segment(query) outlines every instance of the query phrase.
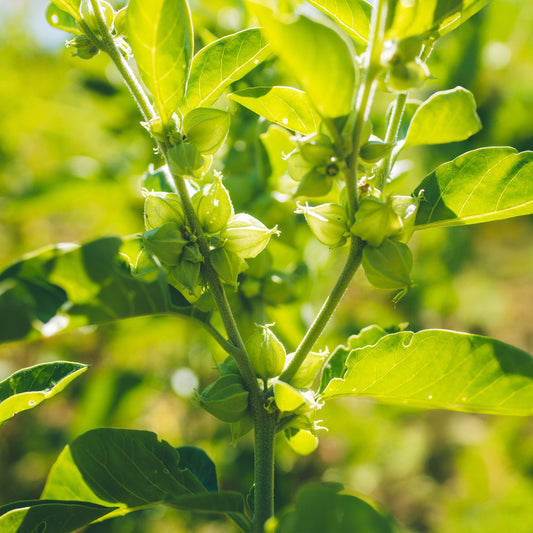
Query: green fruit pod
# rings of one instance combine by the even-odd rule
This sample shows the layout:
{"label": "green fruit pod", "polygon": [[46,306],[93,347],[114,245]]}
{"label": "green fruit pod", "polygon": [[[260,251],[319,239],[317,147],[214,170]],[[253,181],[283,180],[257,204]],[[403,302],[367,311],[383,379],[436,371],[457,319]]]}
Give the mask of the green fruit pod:
{"label": "green fruit pod", "polygon": [[379,247],[366,246],[363,251],[363,255],[362,264],[368,280],[372,285],[378,288],[394,290],[397,289],[404,289],[409,286],[411,282],[410,275],[412,267],[412,254],[408,246],[404,243],[392,239],[386,238]]}
{"label": "green fruit pod", "polygon": [[[80,6],[80,12],[83,20],[89,27],[92,32],[97,36],[101,36],[101,33],[97,15],[93,8],[91,0],[82,0]],[[109,29],[113,29],[113,22],[115,17],[115,13],[113,7],[109,3],[104,0],[98,0],[98,4],[103,16],[105,22]]]}
{"label": "green fruit pod", "polygon": [[145,232],[142,238],[143,242],[145,248],[158,257],[159,260],[166,265],[173,266],[177,265],[179,261],[179,257],[185,245],[188,241],[184,238],[178,226],[175,222],[167,222],[161,226]]}
{"label": "green fruit pod", "polygon": [[295,213],[303,213],[307,221],[312,232],[319,241],[331,248],[341,246],[346,242],[346,238],[349,234],[348,221],[345,208],[338,204],[328,203],[313,207],[307,205],[303,206],[299,205]]}
{"label": "green fruit pod", "polygon": [[355,214],[355,222],[350,229],[351,233],[359,237],[373,247],[379,247],[384,239],[398,232],[401,227],[401,221],[388,202],[374,196],[367,196],[361,198],[358,210]]}
{"label": "green fruit pod", "polygon": [[246,347],[251,363],[258,377],[267,380],[280,375],[285,365],[286,355],[285,348],[270,329],[269,325],[264,325],[247,340]]}
{"label": "green fruit pod", "polygon": [[199,406],[223,422],[232,423],[237,422],[246,415],[248,407],[248,399],[249,393],[244,387],[241,377],[235,374],[228,374],[222,376],[216,381],[207,387],[201,394],[196,396],[196,401]]}
{"label": "green fruit pod", "polygon": [[186,140],[197,148],[200,153],[205,154],[214,154],[223,144],[229,131],[230,123],[230,115],[225,111],[217,109],[199,107],[193,110],[186,115],[183,121],[183,132],[186,136]]}
{"label": "green fruit pod", "polygon": [[222,184],[219,178],[215,182],[209,185],[197,193],[198,197],[192,200],[197,204],[196,211],[200,222],[204,230],[208,233],[216,233],[222,231],[226,226],[230,218],[234,215],[234,211],[228,191]]}
{"label": "green fruit pod", "polygon": [[329,137],[323,133],[314,133],[298,141],[300,152],[303,158],[314,166],[328,164],[335,155],[333,145]]}
{"label": "green fruit pod", "polygon": [[196,146],[187,142],[180,142],[168,150],[169,161],[169,166],[172,173],[185,176],[195,177],[202,170],[206,163],[204,158]]}
{"label": "green fruit pod", "polygon": [[272,235],[278,233],[277,228],[268,229],[265,225],[255,218],[245,213],[239,213],[230,218],[226,227],[221,236],[226,239],[225,247],[230,251],[233,252],[243,259],[252,258],[259,254],[267,245]]}
{"label": "green fruit pod", "polygon": [[370,140],[361,146],[359,154],[360,159],[367,163],[373,164],[378,162],[382,159],[390,154],[395,144],[394,142],[387,143],[377,140]]}
{"label": "green fruit pod", "polygon": [[145,226],[147,230],[152,230],[168,222],[174,222],[180,228],[185,227],[185,217],[179,196],[175,193],[156,192],[146,193],[144,209]]}

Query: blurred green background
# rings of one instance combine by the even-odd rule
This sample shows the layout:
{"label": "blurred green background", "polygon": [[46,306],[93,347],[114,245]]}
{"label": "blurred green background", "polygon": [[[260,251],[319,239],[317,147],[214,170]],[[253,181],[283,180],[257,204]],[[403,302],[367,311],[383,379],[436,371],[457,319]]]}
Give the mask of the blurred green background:
{"label": "blurred green background", "polygon": [[[46,26],[44,0],[0,0],[0,269],[34,249],[57,242],[89,240],[104,234],[132,235],[143,231],[140,179],[150,163],[157,163],[148,134],[139,126],[138,111],[105,56],[88,61],[73,58],[63,45],[67,35]],[[320,433],[320,448],[308,458],[296,457],[281,440],[278,447],[277,507],[290,503],[299,484],[313,480],[341,481],[353,493],[373,500],[416,533],[530,533],[533,529],[533,423],[528,419],[406,409],[361,399],[328,403],[321,414],[328,431]],[[108,426],[153,430],[175,446],[193,444],[204,448],[217,464],[222,488],[248,491],[251,483],[252,451],[249,436],[232,446],[228,428],[191,405],[192,388],[206,386],[215,377],[214,366],[224,356],[217,347],[182,319],[155,318],[132,320],[28,344],[11,344],[0,347],[0,380],[19,368],[46,361],[69,360],[90,363],[93,368],[62,394],[34,410],[21,413],[0,429],[0,505],[19,499],[38,498],[48,470],[63,446],[75,436],[93,427]],[[333,348],[370,323],[393,329],[407,322],[412,329],[447,328],[493,336],[533,353],[533,217],[463,228],[429,230],[412,238],[415,285],[396,307],[389,292],[372,289],[359,273],[320,346]],[[247,210],[269,225],[279,224],[282,234],[243,276],[240,292],[231,296],[247,333],[255,321],[277,321],[277,333],[294,349],[341,267],[342,249],[331,254],[312,239],[301,216],[292,215],[294,200],[275,191],[285,178],[279,175],[282,163],[270,153],[257,136],[266,132],[269,125],[242,109],[235,108],[229,148],[216,158],[239,210]],[[510,145],[522,150],[533,149],[533,3],[520,0],[494,0],[484,10],[438,44],[429,64],[434,78],[416,97],[460,84],[474,92],[485,129],[466,142],[415,150],[405,154],[416,161],[397,186],[407,195],[429,170],[467,150],[489,145]],[[160,508],[86,528],[87,533],[232,532],[232,524]],[[192,0],[198,47],[247,24],[241,1],[234,0]],[[292,82],[273,60],[252,72],[239,86]],[[391,97],[380,97],[376,108],[383,111]],[[375,115],[377,133],[384,127]]]}

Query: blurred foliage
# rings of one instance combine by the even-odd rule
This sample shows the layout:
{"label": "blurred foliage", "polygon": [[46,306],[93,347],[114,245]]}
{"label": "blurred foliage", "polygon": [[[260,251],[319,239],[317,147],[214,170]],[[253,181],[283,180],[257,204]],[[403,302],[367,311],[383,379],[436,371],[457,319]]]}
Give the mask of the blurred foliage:
{"label": "blurred foliage", "polygon": [[[141,176],[150,163],[157,163],[148,134],[140,127],[137,109],[106,59],[100,55],[89,62],[70,57],[61,33],[46,26],[42,0],[0,1],[0,269],[23,254],[50,243],[85,240],[105,234],[130,235],[142,230]],[[307,458],[296,457],[284,443],[279,444],[277,507],[290,503],[300,483],[320,479],[344,483],[354,494],[373,499],[415,532],[456,533],[529,532],[533,530],[533,426],[530,420],[399,408],[361,400],[331,402],[321,413],[329,432],[322,432],[320,448]],[[39,497],[47,471],[62,447],[75,436],[94,427],[112,426],[152,430],[176,446],[191,444],[201,447],[217,462],[222,489],[248,491],[251,482],[252,452],[249,436],[231,447],[229,429],[190,404],[193,387],[203,388],[213,380],[215,362],[224,358],[219,348],[181,318],[137,319],[23,345],[14,344],[1,347],[0,379],[25,366],[60,359],[90,363],[92,368],[60,396],[4,425],[0,442],[0,504]],[[359,273],[320,346],[333,348],[372,322],[392,330],[408,322],[411,328],[439,327],[489,335],[533,352],[533,220],[529,217],[470,227],[423,231],[413,239],[416,284],[396,307],[389,292],[373,290]],[[272,243],[274,263],[266,253],[252,262],[232,300],[242,318],[245,336],[255,322],[276,321],[279,334],[292,350],[315,314],[341,266],[342,250],[329,251],[312,239],[302,217],[291,215],[295,205],[281,161],[270,157],[268,124],[223,97],[219,105],[235,110],[228,148],[217,156],[238,211],[249,211],[270,226],[278,223],[283,235]],[[422,99],[433,91],[463,85],[475,94],[484,129],[467,142],[405,151],[414,163],[393,185],[406,194],[431,169],[465,151],[485,145],[511,145],[522,151],[533,148],[533,3],[516,0],[494,0],[489,6],[439,43],[429,62],[434,79],[416,96]],[[89,527],[87,533],[231,532],[235,528],[226,521],[215,522],[162,508]],[[239,0],[195,0],[191,2],[200,40],[196,48],[247,23]],[[271,59],[233,87],[292,83]],[[382,98],[376,108],[377,133],[384,128],[380,120],[391,98]]]}

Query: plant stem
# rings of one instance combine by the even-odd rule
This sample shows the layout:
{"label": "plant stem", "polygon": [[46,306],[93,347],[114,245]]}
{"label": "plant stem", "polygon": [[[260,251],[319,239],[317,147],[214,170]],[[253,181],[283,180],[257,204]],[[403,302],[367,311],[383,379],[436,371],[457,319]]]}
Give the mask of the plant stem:
{"label": "plant stem", "polygon": [[350,248],[347,260],[341,273],[334,287],[328,296],[316,318],[299,345],[291,362],[279,378],[289,383],[290,381],[309,353],[320,336],[344,294],[355,273],[360,265],[362,257],[362,245],[359,239],[353,237],[350,242]]}
{"label": "plant stem", "polygon": [[255,484],[254,501],[254,516],[251,529],[252,533],[263,533],[264,528],[264,524],[274,513],[274,442],[276,433],[277,413],[270,413],[263,409],[254,416],[254,425],[255,429],[254,440],[255,449],[254,462],[254,480]]}
{"label": "plant stem", "polygon": [[[389,121],[386,134],[385,141],[387,143],[396,141],[407,98],[407,93],[400,93],[394,102],[394,106]],[[376,184],[380,191],[384,190],[386,182],[391,170],[391,164],[393,156],[392,152],[382,160],[377,171],[377,179]]]}
{"label": "plant stem", "polygon": [[377,77],[381,69],[381,55],[385,30],[385,25],[387,16],[388,0],[380,0],[374,9],[373,14],[368,48],[365,53],[365,63],[363,68],[362,77],[357,96],[355,112],[356,116],[352,136],[353,141],[352,150],[347,162],[346,184],[349,212],[349,220],[350,224],[354,222],[358,205],[357,178],[357,166],[364,125],[368,118],[374,95]]}

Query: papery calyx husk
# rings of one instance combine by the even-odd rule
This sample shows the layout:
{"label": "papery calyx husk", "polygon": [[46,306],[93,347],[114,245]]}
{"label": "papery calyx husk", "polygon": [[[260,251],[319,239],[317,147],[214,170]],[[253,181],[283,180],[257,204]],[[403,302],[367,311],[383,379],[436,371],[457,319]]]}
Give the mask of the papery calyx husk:
{"label": "papery calyx husk", "polygon": [[270,329],[270,325],[262,325],[246,342],[246,349],[255,372],[258,377],[262,379],[267,380],[280,375],[285,365],[286,355],[286,351],[283,345]]}
{"label": "papery calyx husk", "polygon": [[230,123],[230,115],[228,112],[218,109],[198,107],[189,112],[185,117],[183,121],[183,132],[187,141],[196,147],[201,154],[214,154],[223,144],[229,131]]}
{"label": "papery calyx husk", "polygon": [[404,289],[411,284],[410,274],[412,267],[412,255],[408,246],[404,243],[393,239],[386,238],[379,247],[367,246],[363,249],[363,253],[362,264],[367,278],[371,284],[378,288],[394,290],[395,289]]}
{"label": "papery calyx husk", "polygon": [[303,413],[317,408],[317,403],[314,396],[314,392],[310,390],[303,390],[295,387],[281,380],[276,380],[274,384],[274,396],[275,402],[279,410],[283,412],[294,412]]}
{"label": "papery calyx husk", "polygon": [[185,225],[185,217],[180,199],[177,193],[155,192],[148,192],[146,196],[144,208],[144,212],[145,226],[147,230],[152,230],[168,222],[172,222],[176,223],[178,227],[183,228]]}
{"label": "papery calyx husk", "polygon": [[241,377],[236,374],[228,374],[222,376],[216,381],[210,385],[200,394],[196,396],[196,402],[205,410],[217,418],[224,422],[233,423],[237,422],[246,415],[248,407],[248,399],[249,393],[245,388]]}
{"label": "papery calyx husk", "polygon": [[[82,0],[80,6],[80,12],[83,19],[94,34],[101,37],[101,34],[97,16],[93,8],[91,0]],[[98,3],[104,18],[106,25],[112,30],[115,14],[114,9],[109,3],[104,0],[98,0]]]}
{"label": "papery calyx husk", "polygon": [[149,250],[152,254],[156,255],[161,262],[167,265],[177,265],[183,248],[188,242],[183,236],[180,227],[174,222],[167,222],[161,226],[145,232],[142,238],[144,247]]}
{"label": "papery calyx husk", "polygon": [[328,203],[312,207],[308,205],[298,205],[296,212],[304,214],[311,230],[318,240],[331,248],[343,245],[349,235],[348,221],[345,208],[338,204],[332,203]]}
{"label": "papery calyx husk", "polygon": [[194,196],[193,201],[196,205],[196,209],[199,220],[204,230],[208,233],[216,233],[222,231],[226,226],[231,217],[234,216],[234,212],[231,200],[228,191],[222,184],[220,177],[216,177],[213,183],[205,187]]}
{"label": "papery calyx husk", "polygon": [[226,240],[225,246],[229,250],[235,253],[243,259],[252,258],[259,254],[267,245],[272,235],[279,233],[276,227],[270,229],[257,219],[245,213],[238,213],[230,218],[226,227],[221,234]]}

